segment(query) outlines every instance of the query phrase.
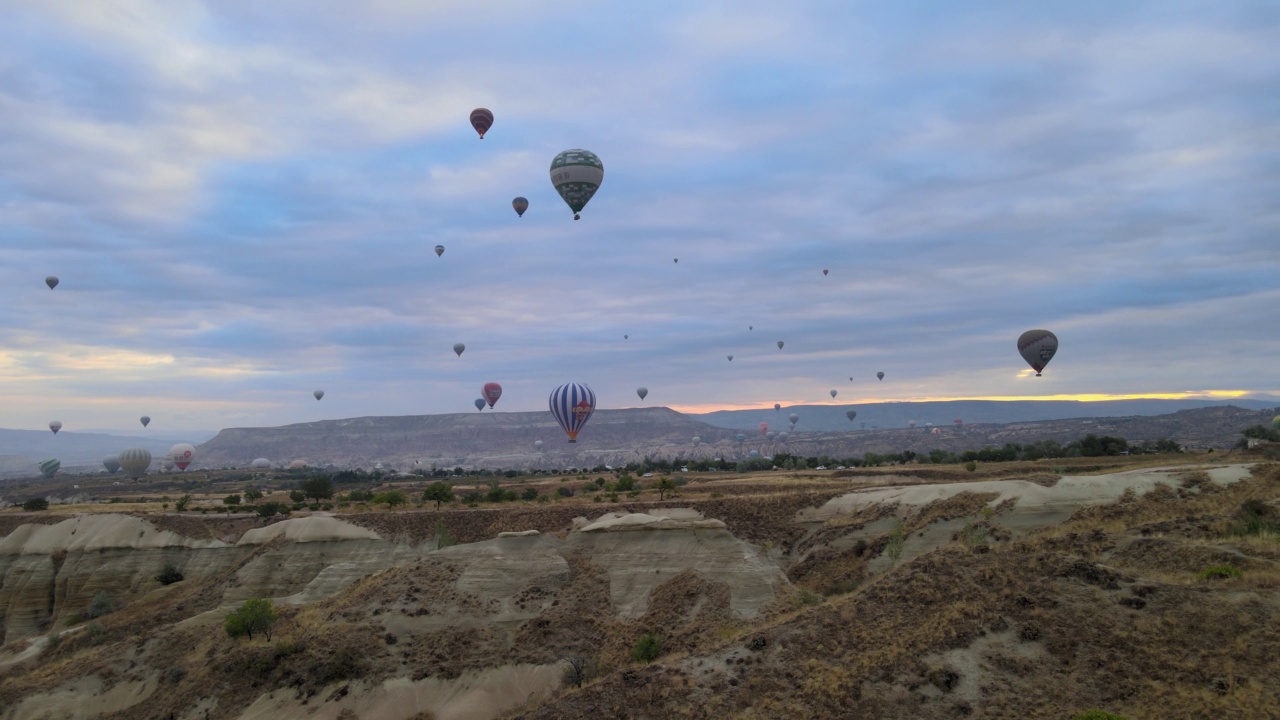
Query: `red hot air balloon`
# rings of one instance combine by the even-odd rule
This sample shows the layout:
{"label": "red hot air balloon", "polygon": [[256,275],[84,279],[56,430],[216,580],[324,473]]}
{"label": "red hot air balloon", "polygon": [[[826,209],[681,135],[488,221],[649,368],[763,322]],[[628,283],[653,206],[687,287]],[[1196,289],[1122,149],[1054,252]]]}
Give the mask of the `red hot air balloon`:
{"label": "red hot air balloon", "polygon": [[489,382],[484,384],[482,391],[482,395],[491,410],[502,394],[502,388],[497,382]]}
{"label": "red hot air balloon", "polygon": [[475,108],[470,115],[470,121],[474,129],[478,132],[480,139],[483,139],[486,133],[492,126],[494,122],[494,116],[490,110],[483,108]]}
{"label": "red hot air balloon", "polygon": [[759,435],[764,436],[768,431],[768,422],[762,422],[758,424]]}

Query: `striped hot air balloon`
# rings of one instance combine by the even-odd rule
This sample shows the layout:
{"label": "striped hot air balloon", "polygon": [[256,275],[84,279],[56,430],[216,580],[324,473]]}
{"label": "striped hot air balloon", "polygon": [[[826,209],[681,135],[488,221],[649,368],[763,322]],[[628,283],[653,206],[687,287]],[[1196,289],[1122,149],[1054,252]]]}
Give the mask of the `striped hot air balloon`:
{"label": "striped hot air balloon", "polygon": [[554,389],[549,398],[549,410],[567,434],[569,443],[576,442],[577,435],[585,425],[593,413],[596,405],[596,398],[594,393],[588,386],[577,383],[565,383]]}
{"label": "striped hot air balloon", "polygon": [[598,156],[589,151],[581,149],[571,149],[562,152],[555,156],[550,167],[550,178],[556,190],[573,212],[575,221],[580,219],[580,213],[599,188],[603,178],[603,166]]}
{"label": "striped hot air balloon", "polygon": [[47,478],[53,478],[60,468],[60,461],[57,459],[47,459],[39,463],[38,467],[43,476]]}
{"label": "striped hot air balloon", "polygon": [[492,112],[485,108],[475,108],[470,115],[470,121],[474,129],[478,132],[480,139],[483,139],[486,133],[492,126],[494,122],[494,117]]}
{"label": "striped hot air balloon", "polygon": [[130,448],[121,452],[118,457],[121,469],[135,481],[146,473],[152,460],[151,452],[144,448]]}

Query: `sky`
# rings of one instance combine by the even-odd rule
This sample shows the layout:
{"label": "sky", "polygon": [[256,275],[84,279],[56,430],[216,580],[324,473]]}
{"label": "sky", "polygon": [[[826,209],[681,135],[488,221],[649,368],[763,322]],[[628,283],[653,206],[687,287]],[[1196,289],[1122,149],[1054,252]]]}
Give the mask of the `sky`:
{"label": "sky", "polygon": [[[1280,386],[1280,6],[1272,2],[827,2],[370,0],[366,2],[135,0],[0,2],[0,427],[139,431],[141,414],[166,433],[364,416],[470,412],[484,382],[503,384],[498,411],[545,410],[551,389],[568,381],[590,384],[603,408],[664,405],[688,411],[798,404],[983,398],[1278,397]],[[595,151],[605,166],[602,185],[576,222],[548,179],[551,158],[570,147]],[[1017,354],[1015,339],[1032,327],[1054,331],[1061,349],[1039,379]],[[496,122],[482,141],[467,121],[473,107],[490,108]],[[510,207],[515,195],[530,200],[522,219]]]}

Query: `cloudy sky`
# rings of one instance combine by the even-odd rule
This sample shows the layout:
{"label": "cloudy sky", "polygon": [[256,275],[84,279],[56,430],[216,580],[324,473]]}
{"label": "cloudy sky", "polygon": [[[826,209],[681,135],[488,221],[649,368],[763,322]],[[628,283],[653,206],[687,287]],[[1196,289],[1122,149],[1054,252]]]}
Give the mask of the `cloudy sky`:
{"label": "cloudy sky", "polygon": [[[0,370],[0,427],[135,430],[143,413],[167,433],[367,415],[468,412],[486,380],[504,385],[499,410],[545,410],[548,391],[566,380],[590,383],[604,408],[638,406],[637,386],[650,389],[646,404],[698,410],[812,402],[932,399],[1280,395],[1280,5],[1257,2],[674,2],[379,0],[358,3],[155,0],[0,2]],[[551,157],[568,147],[594,150],[606,166],[602,187],[576,223],[548,180]],[[1062,347],[1042,378],[1032,377],[1014,343],[1029,328],[1054,330]],[[467,122],[472,107],[491,108],[497,121],[482,142]],[[523,219],[509,205],[519,194],[531,202]]]}

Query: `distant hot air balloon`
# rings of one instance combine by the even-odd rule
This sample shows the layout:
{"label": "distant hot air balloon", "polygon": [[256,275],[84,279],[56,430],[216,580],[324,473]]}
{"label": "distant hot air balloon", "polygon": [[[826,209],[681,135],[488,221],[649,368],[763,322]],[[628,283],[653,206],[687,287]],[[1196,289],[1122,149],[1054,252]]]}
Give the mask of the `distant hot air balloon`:
{"label": "distant hot air balloon", "polygon": [[568,442],[575,443],[578,434],[585,425],[593,413],[596,405],[596,398],[594,393],[588,386],[577,383],[565,383],[555,388],[549,396],[549,409],[568,436]]}
{"label": "distant hot air balloon", "polygon": [[453,349],[457,356],[459,356],[464,352],[465,348],[465,344],[461,343],[457,343],[453,345]]}
{"label": "distant hot air balloon", "polygon": [[908,427],[912,429],[916,428],[917,421],[915,420],[909,420],[908,423]]}
{"label": "distant hot air balloon", "polygon": [[523,197],[517,197],[512,200],[512,205],[519,217],[522,217],[529,205],[529,203],[527,199]]}
{"label": "distant hot air balloon", "polygon": [[543,441],[541,440],[536,440],[533,445],[536,450],[541,450],[543,446]]}
{"label": "distant hot air balloon", "polygon": [[823,275],[826,276],[827,276],[829,271],[827,271],[829,270],[824,268],[822,271]]}
{"label": "distant hot air balloon", "polygon": [[63,425],[60,421],[56,421],[56,420],[49,423],[49,427],[52,432],[56,435],[62,427]]}
{"label": "distant hot air balloon", "polygon": [[953,420],[953,424],[958,427],[960,427],[964,424],[962,419],[957,418]]}
{"label": "distant hot air balloon", "polygon": [[636,391],[637,394],[642,401],[645,399],[648,393],[648,389],[645,387],[639,387]]}
{"label": "distant hot air balloon", "polygon": [[727,357],[728,361],[732,361],[734,356],[732,355],[728,355]]}
{"label": "distant hot air balloon", "polygon": [[148,426],[151,420],[150,416],[143,416],[139,419],[141,423],[144,428]]}
{"label": "distant hot air balloon", "polygon": [[251,462],[250,467],[254,469],[270,469],[271,464],[269,459],[260,457],[255,459]]}
{"label": "distant hot air balloon", "polygon": [[853,421],[857,414],[855,410],[849,410],[845,413],[847,418],[851,421]]}
{"label": "distant hot air balloon", "polygon": [[784,345],[783,341],[780,340],[776,342],[778,349],[782,349]]}
{"label": "distant hot air balloon", "polygon": [[830,396],[834,399],[837,395],[837,390],[833,389],[829,391]]}
{"label": "distant hot air balloon", "polygon": [[789,438],[789,432],[783,431],[778,433],[777,440],[785,443]]}
{"label": "distant hot air balloon", "polygon": [[692,443],[695,447],[696,446],[700,444],[701,440],[700,436],[694,436],[692,439]]}
{"label": "distant hot air balloon", "polygon": [[940,435],[941,433],[941,428],[937,427],[933,427],[930,432],[935,435]]}
{"label": "distant hot air balloon", "polygon": [[775,431],[769,430],[771,431],[766,432],[765,436],[766,440],[770,440],[771,441],[775,439],[777,434]]}
{"label": "distant hot air balloon", "polygon": [[775,409],[775,411],[780,411],[781,406],[780,403],[775,403],[774,407]]}
{"label": "distant hot air balloon", "polygon": [[492,112],[484,108],[475,108],[470,115],[470,121],[474,129],[478,132],[480,139],[484,138],[486,132],[492,127],[494,120]]}
{"label": "distant hot air balloon", "polygon": [[173,445],[168,454],[168,458],[181,470],[185,470],[194,458],[195,449],[192,445],[183,443]]}
{"label": "distant hot air balloon", "polygon": [[849,381],[852,382],[854,378],[853,377],[849,377]]}
{"label": "distant hot air balloon", "polygon": [[678,264],[678,258],[674,258],[673,261],[676,264]]}
{"label": "distant hot air balloon", "polygon": [[752,330],[753,330],[753,326],[749,326],[749,331]]}
{"label": "distant hot air balloon", "polygon": [[46,459],[38,464],[38,467],[43,476],[47,478],[53,478],[59,469],[60,467],[60,461],[57,459]]}
{"label": "distant hot air balloon", "polygon": [[121,465],[118,456],[114,455],[105,457],[102,464],[108,473],[114,473],[121,469]]}
{"label": "distant hot air balloon", "polygon": [[768,422],[760,422],[758,425],[758,429],[760,436],[764,436],[768,431]]}
{"label": "distant hot air balloon", "polygon": [[325,396],[325,390],[318,389],[313,391],[313,396],[318,402]]}
{"label": "distant hot air balloon", "polygon": [[791,413],[789,417],[790,424],[795,425],[799,419],[799,415],[795,413]]}
{"label": "distant hot air balloon", "polygon": [[735,442],[736,440],[739,444],[740,443],[744,442],[746,438],[745,434],[741,433],[740,433],[735,436]]}
{"label": "distant hot air balloon", "polygon": [[131,479],[136,480],[145,474],[152,460],[151,452],[144,448],[132,448],[122,451],[117,458],[120,466]]}
{"label": "distant hot air balloon", "polygon": [[478,411],[482,411],[486,404],[485,398],[477,398],[473,403]]}
{"label": "distant hot air balloon", "polygon": [[598,156],[589,151],[580,149],[570,149],[562,152],[555,156],[550,167],[550,175],[553,186],[573,212],[575,221],[580,219],[580,213],[599,188],[603,178],[603,166]]}
{"label": "distant hot air balloon", "polygon": [[488,382],[483,385],[482,390],[482,396],[487,402],[489,407],[492,408],[502,395],[502,387],[497,382]]}
{"label": "distant hot air balloon", "polygon": [[759,457],[759,453],[757,450],[753,449],[749,451],[749,457],[753,459],[754,459]]}
{"label": "distant hot air balloon", "polygon": [[629,339],[629,335],[625,334],[624,335],[624,340],[625,340]]}
{"label": "distant hot air balloon", "polygon": [[1017,344],[1018,351],[1024,359],[1036,372],[1036,376],[1040,377],[1043,369],[1054,356],[1058,347],[1058,339],[1051,331],[1036,329],[1024,332],[1018,339]]}
{"label": "distant hot air balloon", "polygon": [[55,288],[60,282],[57,276],[50,275],[45,278],[46,283],[51,290]]}
{"label": "distant hot air balloon", "polygon": [[445,247],[442,245],[436,245],[434,250],[438,257],[443,255],[445,251]]}
{"label": "distant hot air balloon", "polygon": [[884,376],[885,375],[883,371],[881,371],[876,373],[878,379],[882,381]]}

